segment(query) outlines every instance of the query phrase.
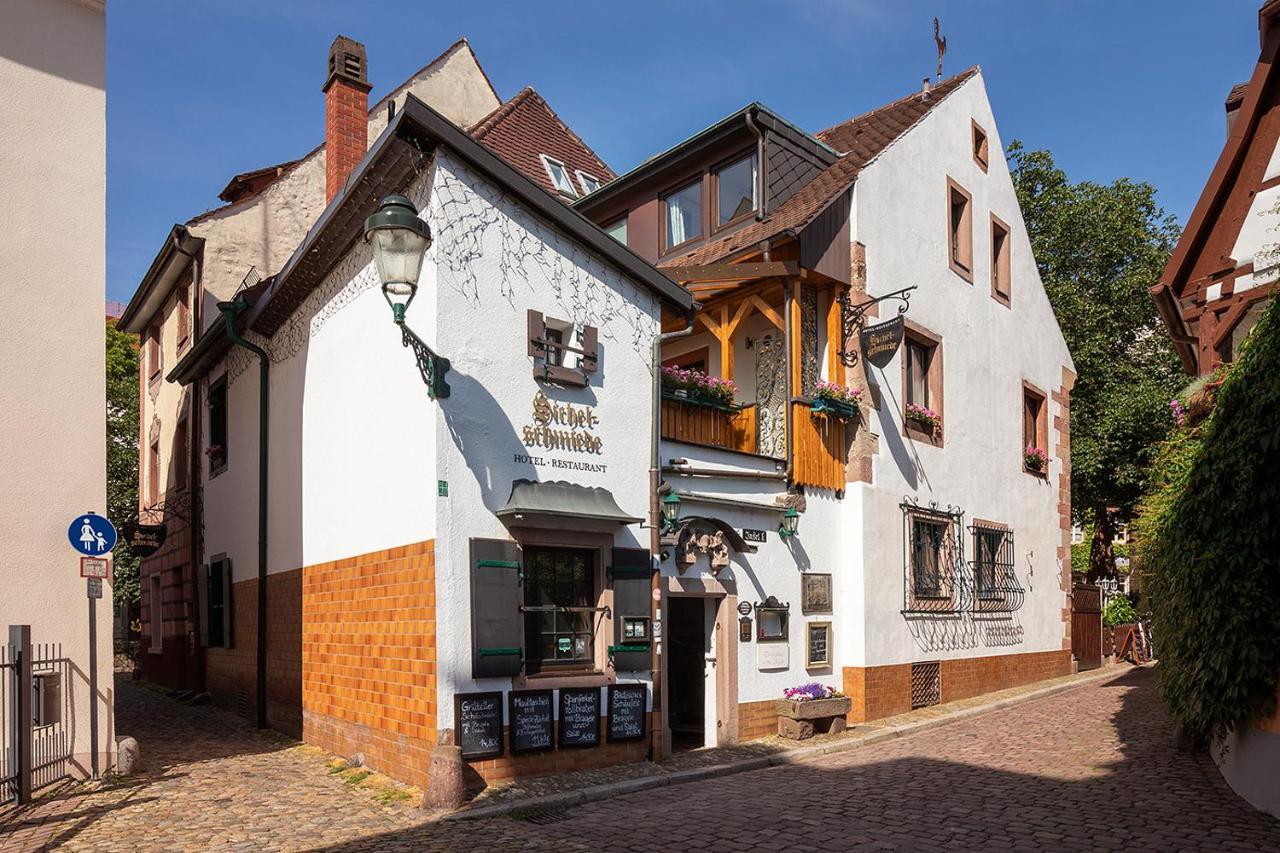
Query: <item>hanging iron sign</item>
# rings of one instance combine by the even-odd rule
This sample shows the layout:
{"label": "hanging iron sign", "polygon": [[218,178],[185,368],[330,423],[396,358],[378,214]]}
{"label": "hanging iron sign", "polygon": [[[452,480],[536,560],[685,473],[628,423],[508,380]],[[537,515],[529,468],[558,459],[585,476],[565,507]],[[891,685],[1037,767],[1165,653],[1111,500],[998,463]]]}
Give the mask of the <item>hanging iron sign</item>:
{"label": "hanging iron sign", "polygon": [[135,523],[126,523],[121,526],[121,533],[124,540],[137,557],[146,557],[152,555],[164,545],[166,534],[166,528],[164,524],[154,525]]}
{"label": "hanging iron sign", "polygon": [[878,368],[884,369],[893,358],[904,337],[904,318],[899,315],[885,322],[863,328],[860,332],[860,344],[862,353],[868,362]]}

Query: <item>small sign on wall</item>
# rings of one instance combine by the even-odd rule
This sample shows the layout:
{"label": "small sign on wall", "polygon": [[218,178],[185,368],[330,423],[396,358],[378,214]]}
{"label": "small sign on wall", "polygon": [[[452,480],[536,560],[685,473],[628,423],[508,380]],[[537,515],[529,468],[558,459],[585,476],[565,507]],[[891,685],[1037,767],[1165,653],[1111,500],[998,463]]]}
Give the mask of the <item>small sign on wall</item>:
{"label": "small sign on wall", "polygon": [[757,669],[762,670],[782,670],[789,669],[789,642],[763,642],[757,644]]}
{"label": "small sign on wall", "polygon": [[742,537],[744,541],[752,543],[763,543],[767,542],[767,531],[757,529],[743,528],[742,533]]}

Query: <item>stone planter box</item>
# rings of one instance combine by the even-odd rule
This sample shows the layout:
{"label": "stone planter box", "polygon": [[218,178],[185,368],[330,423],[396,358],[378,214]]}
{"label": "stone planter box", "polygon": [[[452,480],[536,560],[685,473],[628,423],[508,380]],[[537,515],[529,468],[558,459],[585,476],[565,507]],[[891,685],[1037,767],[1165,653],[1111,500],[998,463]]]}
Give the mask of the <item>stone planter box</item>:
{"label": "stone planter box", "polygon": [[836,733],[846,730],[846,714],[851,710],[851,700],[845,696],[835,698],[803,701],[777,700],[778,722],[778,734],[783,737],[799,740],[810,738],[816,733]]}

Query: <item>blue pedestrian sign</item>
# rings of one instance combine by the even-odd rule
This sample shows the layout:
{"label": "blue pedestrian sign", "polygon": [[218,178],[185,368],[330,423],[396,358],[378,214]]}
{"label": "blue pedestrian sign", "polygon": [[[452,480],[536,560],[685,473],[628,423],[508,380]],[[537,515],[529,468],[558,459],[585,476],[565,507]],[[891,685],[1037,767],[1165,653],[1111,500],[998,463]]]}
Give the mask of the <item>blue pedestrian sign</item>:
{"label": "blue pedestrian sign", "polygon": [[90,556],[104,555],[112,551],[117,541],[117,531],[107,518],[91,513],[86,513],[75,517],[68,529],[68,538],[73,548],[82,554]]}

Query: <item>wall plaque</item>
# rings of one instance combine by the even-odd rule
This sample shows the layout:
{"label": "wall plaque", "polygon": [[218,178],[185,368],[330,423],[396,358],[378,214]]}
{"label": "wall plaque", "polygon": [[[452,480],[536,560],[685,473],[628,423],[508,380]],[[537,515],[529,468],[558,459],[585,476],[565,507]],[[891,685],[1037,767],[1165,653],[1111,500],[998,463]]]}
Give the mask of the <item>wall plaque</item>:
{"label": "wall plaque", "polygon": [[755,529],[742,528],[742,537],[744,541],[754,543],[763,543],[767,542],[767,531]]}
{"label": "wall plaque", "polygon": [[802,613],[806,614],[817,613],[831,613],[833,608],[832,603],[832,574],[813,574],[807,573],[802,576]]}
{"label": "wall plaque", "polygon": [[832,663],[831,652],[831,622],[811,622],[806,627],[806,668],[830,667]]}
{"label": "wall plaque", "polygon": [[763,642],[757,644],[757,668],[761,670],[780,670],[789,668],[789,642]]}
{"label": "wall plaque", "polygon": [[464,759],[474,759],[495,757],[503,755],[503,739],[502,692],[457,694],[455,698],[455,726],[457,741]]}
{"label": "wall plaque", "polygon": [[613,742],[643,740],[646,735],[646,711],[647,687],[643,684],[614,684],[608,686],[608,719],[607,740]]}
{"label": "wall plaque", "polygon": [[559,748],[594,747],[600,744],[600,692],[598,688],[562,688],[559,693],[560,728]]}
{"label": "wall plaque", "polygon": [[166,528],[164,524],[154,525],[135,523],[126,523],[121,526],[121,535],[133,553],[140,558],[152,555],[162,547],[166,538]]}
{"label": "wall plaque", "polygon": [[508,710],[510,749],[512,754],[539,752],[554,748],[553,690],[527,690],[523,691],[511,691],[508,695]]}
{"label": "wall plaque", "polygon": [[885,322],[863,328],[860,334],[860,344],[864,358],[876,367],[883,369],[892,359],[902,341],[904,334],[904,318],[899,315]]}

